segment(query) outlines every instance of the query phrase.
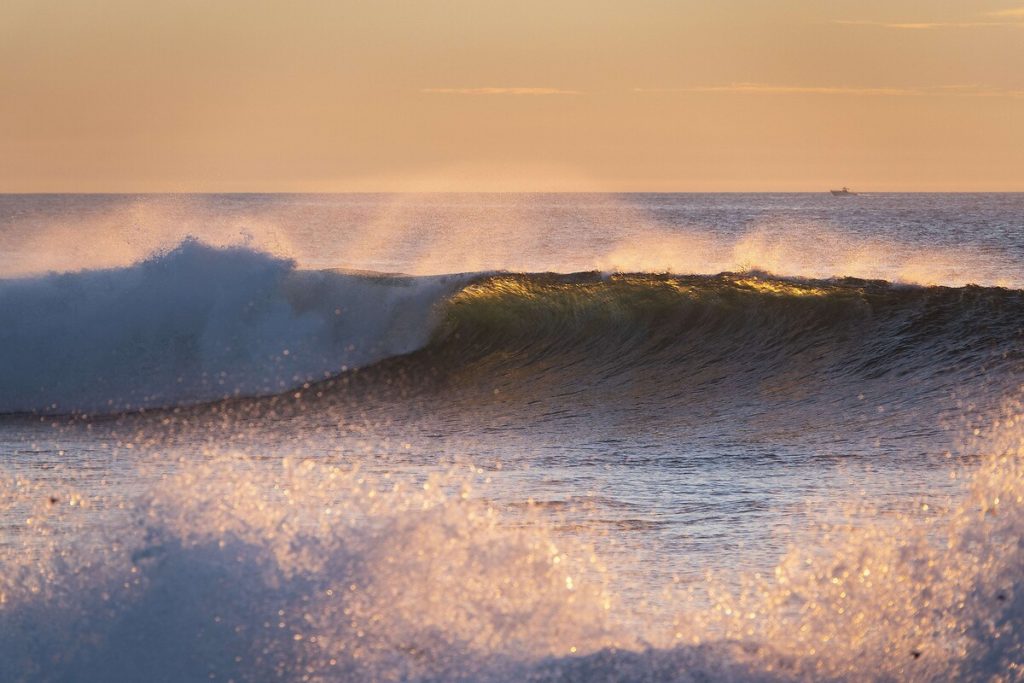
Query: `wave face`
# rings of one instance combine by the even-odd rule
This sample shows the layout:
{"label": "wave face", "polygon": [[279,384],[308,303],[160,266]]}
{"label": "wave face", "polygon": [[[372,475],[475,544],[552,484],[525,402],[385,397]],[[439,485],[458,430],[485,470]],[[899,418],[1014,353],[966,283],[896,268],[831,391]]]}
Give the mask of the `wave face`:
{"label": "wave face", "polygon": [[200,403],[232,397],[278,394],[389,358],[418,351],[419,370],[464,379],[467,367],[499,378],[513,372],[520,383],[558,375],[569,384],[612,387],[619,381],[641,382],[648,393],[712,392],[752,383],[768,394],[798,399],[813,387],[846,387],[855,396],[864,381],[892,377],[915,380],[898,385],[901,399],[1003,373],[1009,380],[1021,370],[1024,329],[1024,292],[999,288],[902,286],[879,281],[785,279],[754,273],[710,276],[547,274],[405,277],[297,270],[291,262],[241,248],[215,249],[189,240],[172,251],[126,268],[0,282],[0,412],[109,412]]}
{"label": "wave face", "polygon": [[918,287],[852,279],[821,281],[777,278],[761,274],[722,274],[717,276],[603,275],[501,275],[485,277],[461,289],[448,302],[444,325],[435,336],[435,347],[454,351],[456,356],[493,356],[512,364],[537,363],[548,367],[587,367],[576,379],[582,381],[597,368],[603,378],[648,373],[652,380],[674,387],[715,384],[738,378],[746,382],[789,374],[788,382],[859,381],[890,375],[905,377],[955,376],[960,380],[1004,367],[1019,370],[1024,356],[1024,291],[995,288]]}
{"label": "wave face", "polygon": [[176,248],[130,267],[0,281],[0,412],[112,412],[211,401],[233,396],[272,394],[421,347],[429,340],[434,318],[434,303],[453,290],[453,278],[404,278],[297,270],[292,262],[242,248],[216,249],[188,240]]}

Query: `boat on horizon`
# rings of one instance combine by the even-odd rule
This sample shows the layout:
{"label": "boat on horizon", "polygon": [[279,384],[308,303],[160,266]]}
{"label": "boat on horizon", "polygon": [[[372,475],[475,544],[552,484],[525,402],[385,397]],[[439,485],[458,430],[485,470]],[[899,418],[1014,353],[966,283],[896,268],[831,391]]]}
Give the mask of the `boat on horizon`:
{"label": "boat on horizon", "polygon": [[858,194],[849,190],[849,188],[844,186],[841,190],[836,190],[834,189],[830,191],[833,196],[855,196]]}

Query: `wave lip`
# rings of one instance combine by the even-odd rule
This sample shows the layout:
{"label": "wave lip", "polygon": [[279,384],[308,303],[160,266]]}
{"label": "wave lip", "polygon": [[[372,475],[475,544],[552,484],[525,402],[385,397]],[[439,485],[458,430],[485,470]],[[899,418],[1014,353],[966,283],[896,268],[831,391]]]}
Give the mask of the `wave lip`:
{"label": "wave lip", "polygon": [[434,305],[457,285],[453,277],[407,278],[296,269],[293,262],[239,247],[218,249],[188,239],[174,249],[129,267],[0,281],[0,412],[35,412],[50,413],[113,412],[207,402],[228,397],[274,394],[394,355],[408,353],[428,343],[434,324]]}

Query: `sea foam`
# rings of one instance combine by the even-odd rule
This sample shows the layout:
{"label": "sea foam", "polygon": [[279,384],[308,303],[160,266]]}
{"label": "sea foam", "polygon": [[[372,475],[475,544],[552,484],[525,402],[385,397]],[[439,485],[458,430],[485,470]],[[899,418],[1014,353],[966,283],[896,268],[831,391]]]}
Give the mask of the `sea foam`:
{"label": "sea foam", "polygon": [[434,305],[457,285],[458,277],[389,277],[337,272],[297,270],[293,262],[241,247],[219,249],[189,239],[174,249],[128,267],[0,281],[0,412],[110,412],[202,402],[234,396],[273,394],[424,346],[434,328]]}

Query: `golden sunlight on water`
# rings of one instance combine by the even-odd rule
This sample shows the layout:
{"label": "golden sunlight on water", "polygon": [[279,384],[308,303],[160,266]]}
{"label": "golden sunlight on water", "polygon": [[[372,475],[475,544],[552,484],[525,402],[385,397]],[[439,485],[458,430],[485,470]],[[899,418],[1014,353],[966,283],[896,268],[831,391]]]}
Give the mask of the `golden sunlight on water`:
{"label": "golden sunlight on water", "polygon": [[[4,514],[21,516],[34,532],[5,553],[0,618],[11,630],[2,647],[6,670],[17,677],[31,670],[27,651],[42,651],[62,666],[80,666],[84,642],[98,642],[109,656],[128,651],[133,628],[165,630],[167,620],[205,622],[204,638],[192,642],[213,670],[246,676],[301,667],[316,681],[339,675],[405,679],[472,671],[485,680],[512,680],[531,667],[543,679],[555,672],[619,664],[650,673],[670,667],[698,667],[693,676],[726,674],[806,679],[987,679],[1020,675],[1022,597],[1015,588],[1024,553],[1019,540],[1024,522],[1024,420],[1015,404],[982,439],[990,455],[962,475],[970,482],[962,498],[938,509],[925,504],[910,512],[877,516],[870,525],[833,526],[785,554],[771,576],[749,575],[734,581],[647,588],[643,604],[621,601],[628,575],[643,575],[643,567],[609,566],[600,559],[602,538],[557,531],[557,521],[526,508],[514,514],[487,501],[487,487],[464,467],[412,481],[355,466],[340,467],[287,458],[255,459],[239,454],[182,459],[170,472],[157,463],[143,495],[105,500],[103,512],[69,488],[41,490],[37,482],[17,481],[4,492]],[[89,671],[147,671],[143,660],[121,665],[90,660]],[[39,619],[57,609],[62,617],[44,628]],[[192,633],[171,631],[165,637],[191,639]],[[554,666],[551,657],[583,657]],[[72,528],[79,538],[72,546],[65,543]]]}

